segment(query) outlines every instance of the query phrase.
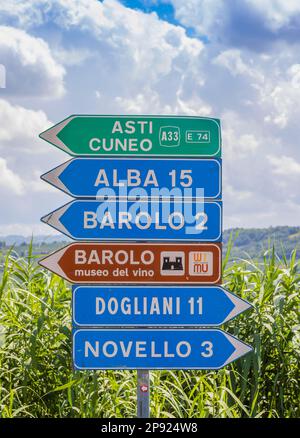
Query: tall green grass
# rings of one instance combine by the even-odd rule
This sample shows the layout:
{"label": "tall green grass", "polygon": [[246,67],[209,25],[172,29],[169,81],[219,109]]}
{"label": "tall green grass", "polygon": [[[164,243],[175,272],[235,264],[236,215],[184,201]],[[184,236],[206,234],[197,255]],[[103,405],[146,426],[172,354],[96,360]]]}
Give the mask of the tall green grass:
{"label": "tall green grass", "polygon": [[[258,263],[249,258],[228,264],[230,245],[224,261],[223,279],[225,287],[254,304],[254,309],[238,317],[223,328],[253,346],[254,352],[219,371],[151,371],[151,413],[153,417],[185,417],[299,417],[300,412],[299,399],[300,328],[299,313],[300,300],[299,289],[300,280],[295,251],[288,261],[284,255],[280,260],[272,249],[266,251],[263,262]],[[39,269],[29,247],[28,258],[20,258],[12,250],[6,257],[3,265],[0,286],[0,417],[134,417],[136,413],[136,371],[99,371],[73,372],[71,358],[71,317],[70,310],[71,292],[69,286],[58,277]]]}

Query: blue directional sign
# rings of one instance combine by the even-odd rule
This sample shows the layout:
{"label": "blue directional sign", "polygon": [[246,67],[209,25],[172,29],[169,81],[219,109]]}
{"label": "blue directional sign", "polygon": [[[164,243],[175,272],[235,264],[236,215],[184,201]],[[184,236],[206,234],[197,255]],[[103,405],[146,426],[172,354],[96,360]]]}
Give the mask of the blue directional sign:
{"label": "blue directional sign", "polygon": [[171,202],[159,201],[116,201],[74,200],[42,218],[43,221],[59,231],[76,240],[110,240],[119,240],[138,241],[142,240],[153,241],[161,240],[166,241],[175,240],[216,242],[222,240],[222,203],[218,201],[207,202],[203,201],[175,201]]}
{"label": "blue directional sign", "polygon": [[162,199],[166,197],[192,199],[200,198],[221,199],[221,160],[215,159],[159,159],[97,158],[75,158],[53,169],[40,177],[73,197],[86,198],[98,198],[106,196],[119,199],[133,199],[147,197]]}
{"label": "blue directional sign", "polygon": [[146,286],[140,287],[88,286],[74,285],[73,290],[73,321],[75,327],[128,326],[220,326],[251,307],[249,303],[219,286],[197,287],[152,287]]}
{"label": "blue directional sign", "polygon": [[73,339],[73,361],[75,368],[79,370],[90,369],[219,369],[251,351],[251,347],[232,336],[218,329],[187,330],[177,329],[172,330],[164,329],[129,330],[97,329],[81,329],[74,332]]}

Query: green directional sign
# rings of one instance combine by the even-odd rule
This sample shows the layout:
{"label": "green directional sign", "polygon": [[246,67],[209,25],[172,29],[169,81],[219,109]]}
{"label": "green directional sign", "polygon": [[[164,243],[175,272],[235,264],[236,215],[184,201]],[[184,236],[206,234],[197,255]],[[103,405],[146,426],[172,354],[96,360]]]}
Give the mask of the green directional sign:
{"label": "green directional sign", "polygon": [[40,134],[40,137],[59,148],[72,155],[103,156],[137,156],[200,157],[221,157],[221,146],[220,123],[218,119],[201,117],[165,116],[112,116],[90,115],[73,115]]}

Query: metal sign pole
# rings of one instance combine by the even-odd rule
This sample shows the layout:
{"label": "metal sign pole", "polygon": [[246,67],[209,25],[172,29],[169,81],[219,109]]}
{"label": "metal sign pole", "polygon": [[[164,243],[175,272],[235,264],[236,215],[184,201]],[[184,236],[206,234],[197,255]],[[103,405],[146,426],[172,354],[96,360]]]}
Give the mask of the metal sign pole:
{"label": "metal sign pole", "polygon": [[137,370],[137,418],[150,418],[150,372],[147,370]]}

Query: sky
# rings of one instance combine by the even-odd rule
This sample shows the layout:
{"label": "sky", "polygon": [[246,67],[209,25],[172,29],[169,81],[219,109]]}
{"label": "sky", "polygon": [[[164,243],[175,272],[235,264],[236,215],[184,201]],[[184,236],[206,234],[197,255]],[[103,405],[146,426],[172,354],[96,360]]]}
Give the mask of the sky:
{"label": "sky", "polygon": [[71,114],[166,114],[215,117],[221,119],[223,143],[223,181],[224,227],[261,227],[281,225],[300,225],[300,149],[299,145],[300,93],[300,0],[103,0],[12,0],[0,3],[0,61],[6,72],[5,89],[2,66],[0,75],[0,234],[50,234],[56,231],[38,221],[41,217],[72,199],[39,179],[39,175],[71,158],[37,137],[39,133]]}

